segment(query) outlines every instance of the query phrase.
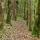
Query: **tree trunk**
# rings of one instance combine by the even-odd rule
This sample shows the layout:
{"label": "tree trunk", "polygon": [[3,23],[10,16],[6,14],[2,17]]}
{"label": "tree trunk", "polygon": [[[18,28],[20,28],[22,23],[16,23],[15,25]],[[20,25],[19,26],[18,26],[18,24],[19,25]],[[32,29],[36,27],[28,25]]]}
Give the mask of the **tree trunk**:
{"label": "tree trunk", "polygon": [[13,19],[16,20],[16,0],[13,0]]}
{"label": "tree trunk", "polygon": [[1,31],[3,27],[3,22],[4,18],[2,9],[1,0],[0,1],[0,27]]}
{"label": "tree trunk", "polygon": [[28,0],[28,15],[27,13],[28,17],[28,22],[29,30],[31,30],[31,10],[32,12],[31,7],[31,1],[33,0]]}
{"label": "tree trunk", "polygon": [[3,14],[2,11],[3,13],[2,9],[1,0],[0,2],[0,22],[3,22]]}
{"label": "tree trunk", "polygon": [[8,3],[7,7],[8,7],[7,11],[8,10],[7,14],[7,18],[6,23],[10,24],[11,22],[11,18],[10,9],[10,5],[11,1],[9,0],[8,0],[7,4]]}
{"label": "tree trunk", "polygon": [[26,16],[25,12],[26,6],[26,1],[24,1],[24,20],[26,20]]}

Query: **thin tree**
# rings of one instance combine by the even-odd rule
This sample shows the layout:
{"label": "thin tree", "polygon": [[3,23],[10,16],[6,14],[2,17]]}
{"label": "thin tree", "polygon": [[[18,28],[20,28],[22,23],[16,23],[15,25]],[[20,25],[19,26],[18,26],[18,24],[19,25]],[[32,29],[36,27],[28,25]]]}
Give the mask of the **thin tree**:
{"label": "thin tree", "polygon": [[31,4],[32,2],[31,1],[33,0],[26,0],[28,1],[27,5],[28,4],[27,8],[28,6],[28,12],[27,10],[28,14],[27,12],[28,17],[27,15],[28,19],[28,23],[27,21],[29,28],[30,32],[31,30],[31,10],[32,12],[31,8]]}
{"label": "thin tree", "polygon": [[28,0],[27,1],[27,26],[28,24]]}
{"label": "thin tree", "polygon": [[16,0],[13,0],[13,19],[16,20]]}
{"label": "thin tree", "polygon": [[3,28],[4,16],[3,14],[1,2],[3,1],[0,0],[0,30],[4,29]]}
{"label": "thin tree", "polygon": [[25,12],[26,8],[26,0],[24,2],[24,20],[26,20],[26,16]]}
{"label": "thin tree", "polygon": [[7,15],[6,23],[10,24],[11,20],[10,9],[10,5],[11,1],[9,0],[6,2],[8,3],[7,8],[8,6],[7,12],[8,10]]}

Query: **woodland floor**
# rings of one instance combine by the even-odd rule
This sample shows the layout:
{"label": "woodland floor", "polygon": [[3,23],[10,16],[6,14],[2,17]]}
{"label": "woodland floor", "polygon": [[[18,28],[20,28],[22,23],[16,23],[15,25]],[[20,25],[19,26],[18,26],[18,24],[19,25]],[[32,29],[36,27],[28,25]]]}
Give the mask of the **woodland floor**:
{"label": "woodland floor", "polygon": [[28,31],[28,28],[25,22],[26,21],[13,21],[11,22],[12,26],[5,24],[4,28],[1,33],[1,30],[0,33],[0,40],[40,40],[40,37],[39,39],[37,38],[32,37],[31,33],[32,32]]}

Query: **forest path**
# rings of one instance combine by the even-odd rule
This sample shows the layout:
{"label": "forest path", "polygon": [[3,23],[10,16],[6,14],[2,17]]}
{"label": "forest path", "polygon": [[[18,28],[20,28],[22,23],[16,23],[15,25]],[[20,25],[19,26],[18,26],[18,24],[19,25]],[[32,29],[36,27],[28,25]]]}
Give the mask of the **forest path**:
{"label": "forest path", "polygon": [[33,38],[32,39],[31,32],[28,31],[28,28],[25,22],[26,21],[12,21],[11,24],[12,22],[12,26],[8,25],[5,25],[4,30],[5,28],[5,31],[1,39],[4,40],[38,40]]}

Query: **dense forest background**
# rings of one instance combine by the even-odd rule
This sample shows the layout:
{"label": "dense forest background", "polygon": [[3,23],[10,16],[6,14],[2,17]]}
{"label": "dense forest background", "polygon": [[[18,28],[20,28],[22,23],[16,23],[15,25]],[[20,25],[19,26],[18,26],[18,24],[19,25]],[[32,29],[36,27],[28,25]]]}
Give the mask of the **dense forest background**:
{"label": "dense forest background", "polygon": [[[26,34],[24,30],[26,30],[27,33],[29,33],[29,36],[31,31],[31,36],[30,37],[32,36],[33,39],[31,39],[28,37],[29,39],[25,39],[25,40],[29,40],[29,39],[31,40],[40,40],[40,0],[0,0],[0,40],[1,40],[1,39],[4,40],[5,39],[6,40],[7,38],[6,39],[4,35],[6,34],[6,31],[8,32],[9,35],[9,32],[12,34],[15,34],[16,35],[15,33],[11,33],[11,32],[14,32],[17,28],[18,30],[22,30],[25,33],[26,37],[28,34],[26,35]],[[13,39],[10,39],[11,38],[11,35],[10,38],[8,40],[17,40],[15,37],[12,37]],[[18,39],[18,40],[24,40],[24,39],[22,39],[22,38]],[[4,36],[4,39],[2,39],[2,36]],[[11,29],[11,27],[14,27]],[[24,27],[27,29],[24,29]],[[7,31],[8,29],[9,31]],[[18,31],[16,31],[18,33]],[[24,25],[26,25],[24,26]],[[19,35],[21,35],[19,34]],[[14,26],[15,25],[15,26]],[[22,29],[21,28],[22,28]],[[23,30],[22,30],[23,29]],[[12,30],[12,31],[11,31]],[[10,31],[11,31],[11,32]],[[28,32],[27,32],[28,31]],[[24,34],[23,34],[24,35]]]}

